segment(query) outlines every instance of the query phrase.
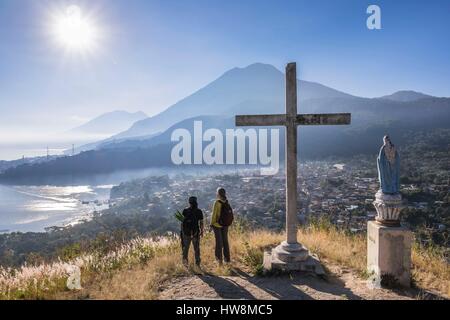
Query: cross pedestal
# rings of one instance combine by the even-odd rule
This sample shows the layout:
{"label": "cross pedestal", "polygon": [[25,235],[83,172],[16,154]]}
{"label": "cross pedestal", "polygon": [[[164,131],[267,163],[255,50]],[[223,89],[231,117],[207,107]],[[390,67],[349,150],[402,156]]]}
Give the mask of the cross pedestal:
{"label": "cross pedestal", "polygon": [[266,253],[264,259],[264,268],[269,269],[295,270],[302,271],[313,271],[320,274],[323,273],[323,269],[320,265],[317,258],[311,256],[306,248],[297,241],[297,130],[297,125],[339,125],[350,124],[351,116],[349,113],[332,114],[297,114],[297,86],[296,63],[289,63],[286,67],[286,114],[260,115],[240,115],[236,116],[236,126],[285,126],[286,137],[285,138],[286,148],[285,161],[286,183],[286,240],[284,241],[270,253]]}
{"label": "cross pedestal", "polygon": [[272,270],[289,271],[299,271],[312,272],[319,275],[325,274],[324,270],[316,256],[311,255],[307,248],[299,243],[295,244],[290,244],[284,241],[270,252],[268,251],[264,253],[263,266],[266,271]]}

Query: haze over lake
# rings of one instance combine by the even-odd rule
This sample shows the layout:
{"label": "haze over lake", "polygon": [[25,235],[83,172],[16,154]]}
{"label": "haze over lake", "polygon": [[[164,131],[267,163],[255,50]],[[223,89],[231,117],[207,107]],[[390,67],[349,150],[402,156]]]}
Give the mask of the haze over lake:
{"label": "haze over lake", "polygon": [[[45,228],[51,226],[63,226],[79,222],[81,220],[90,217],[94,210],[104,209],[106,205],[98,205],[90,201],[98,200],[101,202],[109,199],[109,192],[112,186],[111,185],[87,186],[5,186],[0,185],[0,232],[7,232],[20,231],[25,232],[29,231],[40,232],[45,231]],[[89,204],[83,204],[82,201],[89,201]]]}
{"label": "haze over lake", "polygon": [[[194,166],[188,166],[181,168],[156,168],[141,170],[133,170],[121,171],[110,174],[98,175],[82,178],[74,178],[61,184],[37,186],[27,185],[0,185],[0,233],[17,231],[26,232],[44,232],[46,227],[55,226],[66,226],[90,217],[95,210],[100,211],[107,208],[106,202],[110,196],[110,190],[114,185],[118,185],[122,182],[145,177],[167,175],[173,177],[181,174],[180,179],[185,175],[194,175],[203,176],[212,173],[222,173],[239,172],[233,166],[221,168],[204,168],[200,170]],[[92,202],[96,200],[106,205],[98,205]],[[89,204],[82,204],[88,200]]]}

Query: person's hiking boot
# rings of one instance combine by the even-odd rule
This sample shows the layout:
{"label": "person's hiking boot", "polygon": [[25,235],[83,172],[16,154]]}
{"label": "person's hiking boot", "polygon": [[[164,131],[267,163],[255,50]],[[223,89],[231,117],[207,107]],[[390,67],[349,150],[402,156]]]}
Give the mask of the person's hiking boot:
{"label": "person's hiking boot", "polygon": [[203,275],[203,270],[200,265],[201,264],[195,264],[195,266],[192,270],[195,275]]}
{"label": "person's hiking boot", "polygon": [[184,266],[187,267],[188,267],[188,260],[187,259],[183,259],[183,261],[182,261]]}

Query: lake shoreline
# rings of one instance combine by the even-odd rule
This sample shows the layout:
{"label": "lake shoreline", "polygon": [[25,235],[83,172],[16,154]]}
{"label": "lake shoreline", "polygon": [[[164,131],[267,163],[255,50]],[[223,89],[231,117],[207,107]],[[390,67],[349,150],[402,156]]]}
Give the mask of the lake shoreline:
{"label": "lake shoreline", "polygon": [[20,233],[33,232],[39,232],[46,233],[47,229],[67,227],[75,225],[91,219],[94,213],[108,208],[109,202],[109,194],[113,185],[101,185],[91,186],[87,185],[79,186],[10,186],[0,185],[0,234],[22,232]]}

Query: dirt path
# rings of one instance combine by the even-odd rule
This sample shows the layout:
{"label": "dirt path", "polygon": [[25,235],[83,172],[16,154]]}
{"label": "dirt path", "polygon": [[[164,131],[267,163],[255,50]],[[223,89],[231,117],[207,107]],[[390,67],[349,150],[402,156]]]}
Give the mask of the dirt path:
{"label": "dirt path", "polygon": [[304,274],[296,274],[289,276],[253,277],[239,270],[235,270],[233,276],[195,275],[173,279],[162,286],[159,296],[160,299],[296,299],[300,300],[311,299],[331,300],[358,299],[408,300],[416,298],[412,292],[396,292],[384,289],[369,289],[366,281],[358,278],[356,274],[350,270],[337,267],[329,267],[331,274],[326,280],[312,275]]}

